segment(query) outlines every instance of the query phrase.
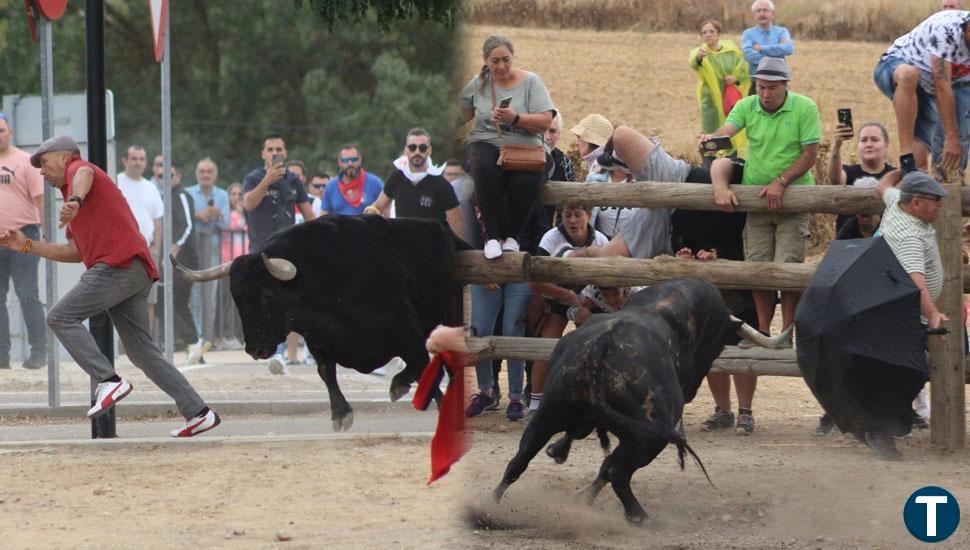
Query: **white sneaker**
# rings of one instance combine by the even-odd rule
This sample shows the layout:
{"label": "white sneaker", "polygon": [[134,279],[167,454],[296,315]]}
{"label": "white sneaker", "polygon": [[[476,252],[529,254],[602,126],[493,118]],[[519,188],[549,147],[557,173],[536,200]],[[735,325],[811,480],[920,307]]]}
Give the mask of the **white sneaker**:
{"label": "white sneaker", "polygon": [[513,238],[508,238],[503,241],[501,246],[501,250],[505,251],[516,252],[520,251],[520,247],[518,242]]}
{"label": "white sneaker", "polygon": [[485,243],[484,250],[484,254],[486,258],[490,260],[498,258],[502,255],[502,247],[497,239],[490,239]]}
{"label": "white sneaker", "polygon": [[192,418],[186,421],[186,425],[181,429],[177,429],[170,432],[171,437],[191,437],[212,429],[220,424],[221,420],[217,413],[210,409],[204,414]]}
{"label": "white sneaker", "polygon": [[271,374],[278,375],[284,375],[289,373],[289,369],[288,369],[282,356],[278,354],[271,357],[268,363],[268,369]]}
{"label": "white sneaker", "polygon": [[199,364],[203,358],[203,354],[211,349],[212,343],[201,339],[196,344],[188,345],[188,353],[184,365],[192,365]]}
{"label": "white sneaker", "polygon": [[131,385],[126,379],[122,379],[118,382],[105,382],[99,383],[97,387],[95,404],[87,413],[88,418],[95,418],[105,413],[113,406],[130,393],[132,389]]}

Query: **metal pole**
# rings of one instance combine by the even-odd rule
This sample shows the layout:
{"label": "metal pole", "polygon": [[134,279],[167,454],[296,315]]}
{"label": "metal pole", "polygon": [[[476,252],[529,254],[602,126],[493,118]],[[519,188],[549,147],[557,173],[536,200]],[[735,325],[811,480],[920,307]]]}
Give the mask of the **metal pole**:
{"label": "metal pole", "polygon": [[[38,24],[40,47],[41,82],[42,104],[42,135],[44,140],[53,136],[54,126],[53,100],[54,90],[53,84],[52,23],[44,17],[37,17]],[[52,331],[48,329],[46,333],[48,356],[48,407],[56,407],[60,405],[60,388],[58,343]],[[46,184],[44,194],[45,219],[43,228],[44,236],[48,242],[55,243],[57,239],[56,228],[57,213],[55,192],[52,186]],[[45,303],[49,309],[57,300],[56,276],[57,272],[57,262],[47,259],[45,263]]]}
{"label": "metal pole", "polygon": [[[86,0],[85,14],[86,30],[86,52],[87,80],[86,84],[88,149],[89,161],[107,172],[107,158],[106,95],[104,49],[104,9],[103,0]],[[112,365],[114,364],[113,324],[105,311],[89,319],[89,329],[97,342],[100,350]],[[92,439],[116,437],[115,410],[113,406],[107,413],[91,421]],[[99,381],[91,379],[91,404],[95,402],[95,390]]]}
{"label": "metal pole", "polygon": [[[172,264],[167,255],[172,247],[172,213],[171,168],[172,151],[171,140],[171,98],[170,75],[170,49],[168,12],[162,15],[166,25],[163,29],[163,58],[161,64],[161,127],[162,137],[164,218],[162,262],[164,286],[163,293],[164,352],[167,361],[173,364],[174,347],[173,336],[173,297],[174,273]],[[164,3],[164,10],[169,11],[168,3]]]}

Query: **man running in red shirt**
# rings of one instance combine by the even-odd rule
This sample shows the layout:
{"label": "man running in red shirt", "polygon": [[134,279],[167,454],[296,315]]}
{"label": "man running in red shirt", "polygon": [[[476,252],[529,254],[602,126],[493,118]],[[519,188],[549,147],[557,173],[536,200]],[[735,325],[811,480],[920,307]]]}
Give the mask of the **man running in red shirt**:
{"label": "man running in red shirt", "polygon": [[75,287],[49,311],[47,322],[65,348],[82,369],[99,382],[94,406],[86,414],[92,418],[103,414],[132,390],[131,384],[117,375],[112,365],[99,350],[93,337],[82,325],[83,321],[100,312],[107,311],[133,364],[142,370],[161,389],[173,399],[186,420],[186,427],[171,431],[172,437],[190,437],[214,428],[221,422],[219,416],[208,408],[182,374],[167,361],[147,330],[147,296],[151,284],[158,279],[158,273],[149,253],[147,243],[138,230],[137,223],[120,190],[100,168],[81,159],[78,147],[70,136],[60,135],[45,141],[30,158],[31,164],[39,168],[47,181],[61,191],[65,201],[59,215],[61,228],[66,225],[67,245],[33,241],[17,230],[0,233],[0,246],[62,262],[84,262],[87,269]]}

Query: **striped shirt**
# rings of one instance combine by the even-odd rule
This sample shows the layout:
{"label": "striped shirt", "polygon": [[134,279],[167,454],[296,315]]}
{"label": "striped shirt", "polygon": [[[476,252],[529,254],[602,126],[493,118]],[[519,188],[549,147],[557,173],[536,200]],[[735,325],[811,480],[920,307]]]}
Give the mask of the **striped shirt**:
{"label": "striped shirt", "polygon": [[925,278],[927,287],[933,299],[937,299],[942,290],[944,278],[942,263],[938,246],[935,229],[929,224],[902,210],[899,206],[900,192],[898,188],[887,189],[883,196],[886,207],[880,226],[880,232],[907,273],[921,273]]}

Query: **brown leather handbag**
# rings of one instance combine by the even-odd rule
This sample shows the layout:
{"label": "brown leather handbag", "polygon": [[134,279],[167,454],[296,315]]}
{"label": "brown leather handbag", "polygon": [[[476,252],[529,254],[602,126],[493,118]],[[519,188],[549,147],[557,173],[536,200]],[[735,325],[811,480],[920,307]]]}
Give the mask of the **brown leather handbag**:
{"label": "brown leather handbag", "polygon": [[[546,165],[546,152],[543,145],[527,145],[500,143],[499,154],[497,165],[506,171],[527,172],[542,172]],[[502,131],[499,123],[494,123],[495,128],[501,142],[502,139]],[[491,87],[493,103],[493,109],[496,104],[494,81]]]}

